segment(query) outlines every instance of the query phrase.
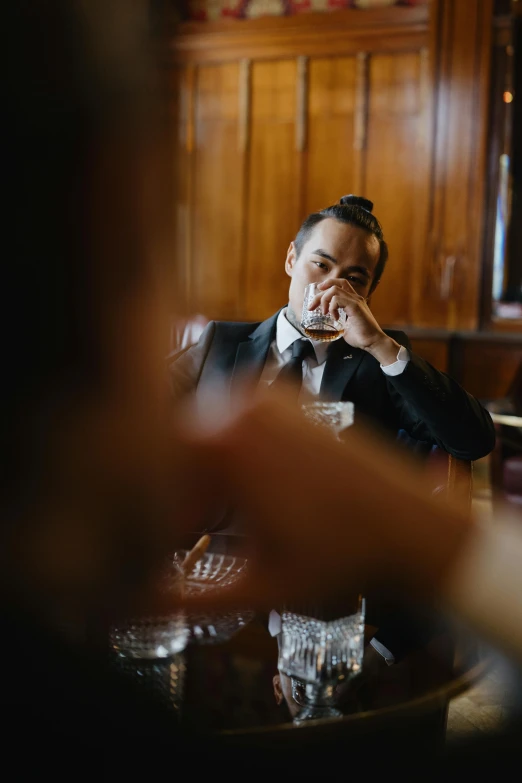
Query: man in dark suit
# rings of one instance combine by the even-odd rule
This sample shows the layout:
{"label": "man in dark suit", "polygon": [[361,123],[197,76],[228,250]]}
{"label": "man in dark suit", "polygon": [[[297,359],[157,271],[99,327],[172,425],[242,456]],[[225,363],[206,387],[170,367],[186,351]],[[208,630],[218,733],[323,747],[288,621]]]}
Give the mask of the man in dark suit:
{"label": "man in dark suit", "polygon": [[[493,450],[495,435],[491,418],[482,405],[449,377],[412,352],[408,338],[402,331],[383,331],[371,312],[368,300],[379,284],[387,261],[388,251],[380,224],[372,213],[372,202],[355,196],[346,196],[336,205],[311,215],[305,220],[287,253],[285,269],[291,280],[288,305],[262,323],[209,322],[197,345],[173,357],[171,364],[173,385],[176,393],[193,390],[204,406],[208,391],[233,392],[235,387],[247,383],[264,387],[275,381],[283,367],[294,361],[295,344],[303,351],[300,399],[349,400],[355,404],[355,416],[374,423],[395,437],[404,431],[414,444],[436,445],[459,458],[477,460]],[[305,285],[318,283],[322,293],[311,306],[335,314],[341,306],[348,316],[343,338],[331,343],[311,341],[304,336],[300,321]]]}
{"label": "man in dark suit", "polygon": [[[262,323],[236,323],[210,322],[196,345],[172,358],[171,367],[174,393],[194,392],[201,408],[211,404],[208,393],[234,394],[234,389],[251,383],[253,389],[266,387],[290,374],[291,364],[297,371],[296,391],[300,402],[315,399],[354,402],[356,420],[373,423],[396,439],[399,435],[418,451],[427,452],[435,445],[461,459],[476,460],[492,451],[496,437],[489,413],[453,380],[413,353],[407,336],[401,331],[383,331],[373,315],[367,301],[380,282],[389,255],[381,226],[372,213],[373,203],[358,196],[345,196],[339,204],[308,216],[288,250],[284,269],[290,278],[289,304]],[[412,648],[434,636],[433,618],[420,616],[381,598],[370,602],[372,618],[381,629],[371,645],[390,662],[400,659]],[[310,306],[337,317],[342,307],[348,318],[343,338],[331,343],[308,340],[300,325],[305,286],[317,282],[321,292]],[[244,525],[227,509],[208,522],[217,549],[231,554],[241,550]]]}

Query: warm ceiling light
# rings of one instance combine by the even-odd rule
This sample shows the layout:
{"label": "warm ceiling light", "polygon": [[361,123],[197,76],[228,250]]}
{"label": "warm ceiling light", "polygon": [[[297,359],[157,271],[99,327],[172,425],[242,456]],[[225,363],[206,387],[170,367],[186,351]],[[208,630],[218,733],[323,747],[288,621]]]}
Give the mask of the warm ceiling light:
{"label": "warm ceiling light", "polygon": [[503,99],[505,103],[511,103],[513,100],[513,93],[509,91],[505,91],[503,94]]}

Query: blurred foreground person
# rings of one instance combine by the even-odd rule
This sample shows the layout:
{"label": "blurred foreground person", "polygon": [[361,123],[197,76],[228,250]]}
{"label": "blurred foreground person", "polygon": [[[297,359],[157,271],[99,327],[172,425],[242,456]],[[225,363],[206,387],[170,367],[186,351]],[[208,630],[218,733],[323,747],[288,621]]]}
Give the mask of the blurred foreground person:
{"label": "blurred foreground person", "polygon": [[171,263],[170,184],[163,173],[166,148],[160,113],[160,85],[148,60],[146,3],[129,0],[20,0],[3,8],[5,30],[2,125],[4,139],[2,329],[4,339],[1,438],[0,615],[3,641],[0,656],[4,677],[0,699],[7,728],[3,735],[3,758],[31,746],[34,756],[20,756],[22,764],[33,760],[43,771],[42,745],[53,755],[67,749],[116,747],[133,735],[146,744],[172,738],[169,720],[152,704],[132,692],[105,667],[104,630],[109,613],[127,611],[136,595],[142,595],[153,570],[175,546],[173,519],[194,519],[183,498],[190,482],[169,437],[170,405],[163,363],[168,347],[168,302],[164,301],[166,262]]}
{"label": "blurred foreground person", "polygon": [[[199,463],[212,465],[213,481],[223,495],[231,495],[252,523],[255,538],[249,582],[242,585],[242,595],[268,606],[282,594],[294,597],[333,596],[340,587],[355,587],[363,581],[386,584],[400,593],[413,590],[420,600],[445,606],[522,662],[522,522],[518,515],[495,520],[494,526],[472,521],[467,510],[432,495],[423,471],[408,457],[361,430],[351,432],[342,444],[315,428],[307,428],[303,419],[280,401],[277,405],[273,401],[245,407],[236,415],[216,413],[203,424],[200,419],[184,432],[192,449],[200,450]],[[323,492],[307,486],[288,494],[286,485],[299,487],[306,464],[328,464],[329,486]],[[267,466],[276,474],[285,476],[285,486],[266,493]],[[341,491],[335,483],[343,474],[345,488]],[[317,538],[317,520],[321,521],[322,538]]]}

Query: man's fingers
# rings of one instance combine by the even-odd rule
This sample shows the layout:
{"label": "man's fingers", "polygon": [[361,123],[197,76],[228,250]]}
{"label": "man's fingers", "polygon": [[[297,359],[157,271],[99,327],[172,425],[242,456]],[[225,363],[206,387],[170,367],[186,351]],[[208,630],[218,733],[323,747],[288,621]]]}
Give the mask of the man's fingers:
{"label": "man's fingers", "polygon": [[337,320],[339,319],[339,307],[343,307],[343,304],[339,302],[339,297],[336,295],[330,300],[329,311],[333,318]]}
{"label": "man's fingers", "polygon": [[332,307],[331,303],[334,298],[336,299],[336,307],[342,306],[343,307],[349,305],[350,303],[357,304],[357,302],[349,293],[343,292],[338,288],[331,287],[320,297],[319,301],[322,313],[325,315],[332,312]]}
{"label": "man's fingers", "polygon": [[339,288],[347,293],[353,294],[359,298],[362,298],[357,293],[349,281],[344,278],[332,278],[318,285],[318,288],[324,290],[330,287],[334,287]]}

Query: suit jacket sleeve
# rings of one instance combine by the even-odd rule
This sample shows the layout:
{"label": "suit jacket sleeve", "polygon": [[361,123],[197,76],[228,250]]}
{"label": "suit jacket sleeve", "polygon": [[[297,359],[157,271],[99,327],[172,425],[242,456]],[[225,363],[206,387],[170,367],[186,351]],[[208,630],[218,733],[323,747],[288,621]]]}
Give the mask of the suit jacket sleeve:
{"label": "suit jacket sleeve", "polygon": [[437,370],[426,361],[413,353],[406,335],[402,333],[395,338],[410,351],[410,361],[401,375],[387,377],[388,390],[399,417],[399,426],[416,440],[433,442],[455,457],[468,460],[476,460],[487,455],[493,450],[495,443],[495,429],[490,415],[478,401],[449,376]]}
{"label": "suit jacket sleeve", "polygon": [[174,397],[179,398],[196,390],[197,386],[215,334],[216,326],[215,322],[211,321],[207,325],[201,335],[198,343],[186,349],[168,357],[167,361],[172,392]]}

